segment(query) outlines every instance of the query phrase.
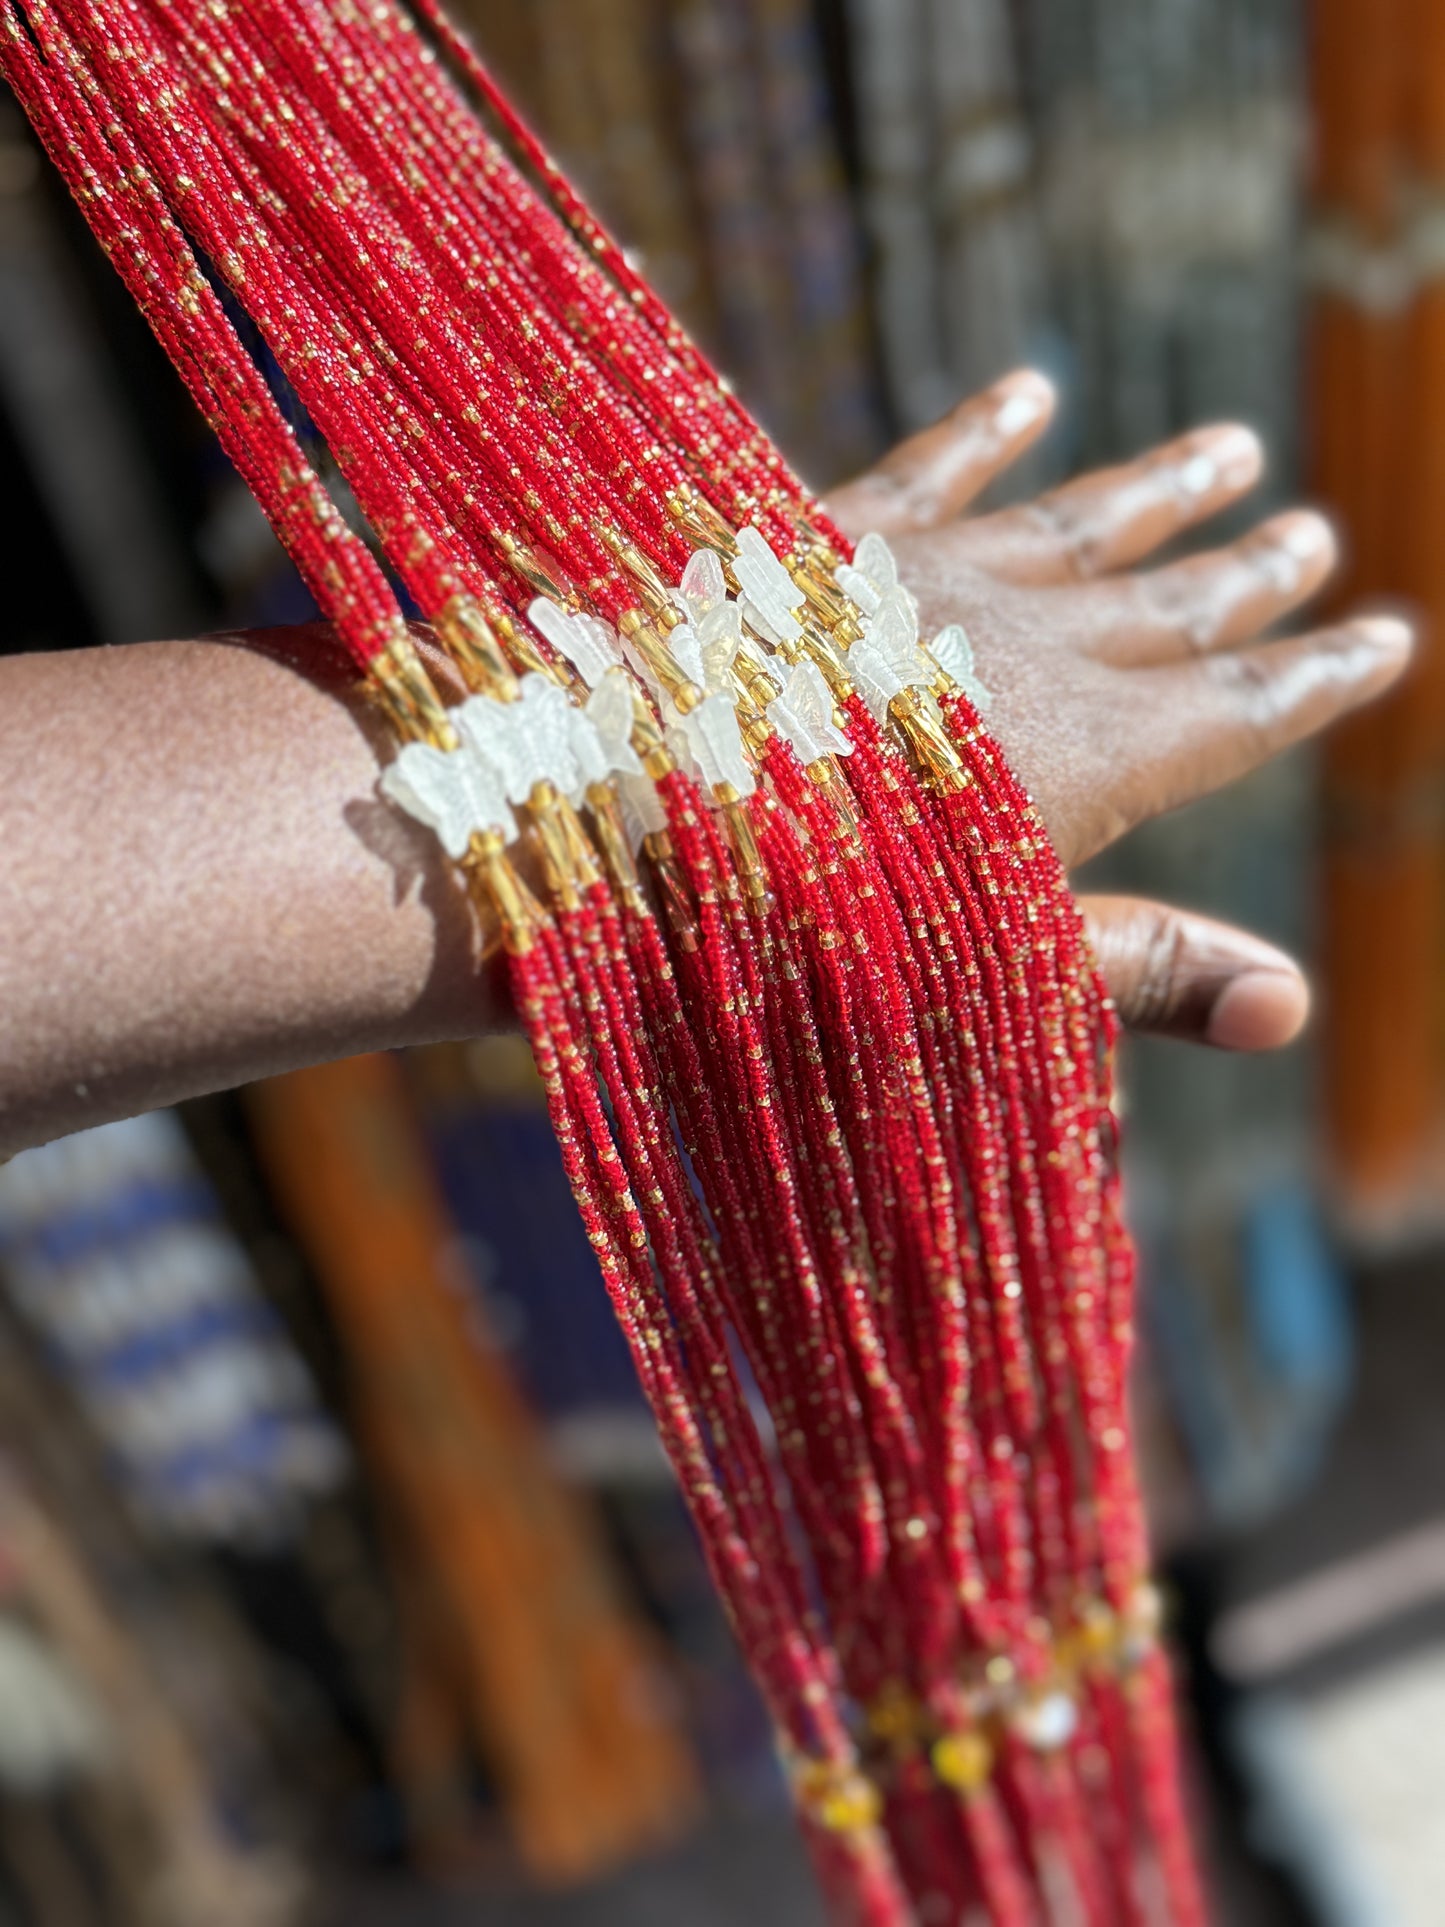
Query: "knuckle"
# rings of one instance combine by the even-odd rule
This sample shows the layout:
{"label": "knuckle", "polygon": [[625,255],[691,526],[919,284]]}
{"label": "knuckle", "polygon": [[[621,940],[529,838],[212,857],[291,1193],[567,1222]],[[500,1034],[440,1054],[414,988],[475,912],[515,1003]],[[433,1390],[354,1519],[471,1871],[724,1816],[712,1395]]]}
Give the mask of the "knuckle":
{"label": "knuckle", "polygon": [[1097,574],[1100,566],[1100,541],[1096,520],[1075,495],[1066,491],[1055,491],[1042,496],[1029,505],[1027,514],[1043,537],[1050,552],[1058,557],[1076,580],[1086,580]]}
{"label": "knuckle", "polygon": [[1231,722],[1249,735],[1259,749],[1266,749],[1276,737],[1282,720],[1283,694],[1281,680],[1269,663],[1256,651],[1244,650],[1211,658],[1208,667],[1213,680],[1220,686],[1229,708]]}
{"label": "knuckle", "polygon": [[1135,579],[1131,591],[1140,620],[1150,628],[1156,628],[1178,637],[1191,655],[1207,655],[1225,631],[1228,609],[1216,582],[1192,563]]}
{"label": "knuckle", "polygon": [[1236,555],[1248,582],[1273,598],[1289,598],[1297,595],[1305,583],[1307,570],[1287,544],[1287,531],[1276,527],[1267,527],[1257,531],[1236,545]]}
{"label": "knuckle", "polygon": [[1185,996],[1187,938],[1183,923],[1174,913],[1162,908],[1152,908],[1140,914],[1143,926],[1139,936],[1139,970],[1132,1010],[1133,1021],[1145,1028],[1162,1028],[1177,1014]]}

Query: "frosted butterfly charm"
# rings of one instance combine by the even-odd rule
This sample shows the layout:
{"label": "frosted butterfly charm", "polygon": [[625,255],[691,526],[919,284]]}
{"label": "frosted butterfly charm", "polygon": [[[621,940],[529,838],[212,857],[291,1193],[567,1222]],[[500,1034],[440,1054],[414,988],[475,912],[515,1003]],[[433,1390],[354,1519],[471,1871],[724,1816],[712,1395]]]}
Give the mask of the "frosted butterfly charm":
{"label": "frosted butterfly charm", "polygon": [[834,722],[834,702],[826,681],[816,664],[805,660],[792,669],[780,695],[767,709],[767,719],[774,729],[787,740],[802,763],[807,766],[828,755],[852,755],[853,744]]}
{"label": "frosted butterfly charm", "polygon": [[642,766],[632,745],[633,711],[632,685],[625,672],[617,668],[604,676],[588,700],[582,716],[597,738],[606,761],[606,772],[642,776]]}
{"label": "frosted butterfly charm", "polygon": [[858,542],[853,563],[840,565],[836,573],[839,585],[866,617],[877,617],[887,605],[893,604],[916,612],[916,606],[910,593],[900,580],[896,558],[881,534],[868,533]]}
{"label": "frosted butterfly charm", "polygon": [[727,586],[720,557],[714,549],[704,548],[694,552],[683,574],[678,597],[686,615],[695,623],[699,623],[712,610],[727,601]]}
{"label": "frosted butterfly charm", "polygon": [[634,855],[641,847],[644,837],[664,831],[668,828],[666,811],[655,785],[644,776],[621,775],[616,784],[625,832]]}
{"label": "frosted butterfly charm", "polygon": [[643,769],[630,741],[633,717],[631,690],[625,672],[613,670],[604,677],[584,708],[568,705],[569,746],[577,774],[576,786],[568,792],[572,802],[580,804],[592,785],[606,782],[613,774],[641,775]]}
{"label": "frosted butterfly charm", "polygon": [[853,562],[841,564],[836,572],[839,585],[866,617],[875,614],[884,598],[900,587],[896,561],[885,540],[874,532],[862,537],[857,545]]}
{"label": "frosted butterfly charm", "polygon": [[700,688],[705,686],[702,646],[697,632],[690,623],[685,622],[675,627],[668,636],[668,647],[674,662],[685,677]]}
{"label": "frosted butterfly charm", "polygon": [[580,775],[572,749],[571,705],[564,691],[544,676],[535,672],[521,678],[519,700],[505,705],[483,697],[473,697],[454,714],[462,739],[498,769],[511,803],[525,803],[538,782],[549,781],[569,796],[578,788]]}
{"label": "frosted butterfly charm", "polygon": [[868,622],[865,633],[867,643],[886,658],[904,685],[930,685],[936,674],[936,667],[920,647],[917,617],[913,604],[891,595]]}
{"label": "frosted butterfly charm", "polygon": [[595,688],[609,669],[618,665],[621,657],[616,636],[609,626],[597,618],[570,613],[544,597],[538,597],[527,607],[528,618],[534,627],[573,668],[588,688]]}
{"label": "frosted butterfly charm", "polygon": [[1068,1744],[1078,1729],[1079,1715],[1075,1702],[1065,1693],[1060,1690],[1027,1705],[1016,1714],[1014,1720],[1015,1729],[1029,1746],[1038,1752],[1055,1752]]}
{"label": "frosted butterfly charm", "polygon": [[517,832],[498,771],[469,745],[448,752],[427,744],[413,743],[405,746],[380,778],[379,789],[392,803],[436,833],[448,855],[456,861],[464,857],[474,834],[496,832],[509,842]]}
{"label": "frosted butterfly charm", "polygon": [[743,614],[737,604],[725,600],[714,606],[697,624],[696,631],[700,647],[701,683],[709,694],[729,693],[731,667],[743,640]]}
{"label": "frosted butterfly charm", "polygon": [[803,599],[788,573],[757,529],[749,526],[738,534],[739,552],[733,564],[741,597],[762,620],[763,629],[769,640],[789,640],[801,633],[795,612]]}
{"label": "frosted butterfly charm", "polygon": [[907,686],[888,654],[866,639],[855,644],[847,655],[847,673],[879,725],[887,723],[890,704]]}
{"label": "frosted butterfly charm", "polygon": [[978,678],[973,647],[965,629],[959,624],[951,624],[938,633],[930,644],[930,652],[939,667],[977,709],[985,708],[992,700],[991,693]]}
{"label": "frosted butterfly charm", "polygon": [[712,695],[667,731],[667,744],[681,764],[695,768],[704,787],[711,791],[729,783],[742,798],[752,794],[756,781],[744,753],[736,711],[728,696]]}

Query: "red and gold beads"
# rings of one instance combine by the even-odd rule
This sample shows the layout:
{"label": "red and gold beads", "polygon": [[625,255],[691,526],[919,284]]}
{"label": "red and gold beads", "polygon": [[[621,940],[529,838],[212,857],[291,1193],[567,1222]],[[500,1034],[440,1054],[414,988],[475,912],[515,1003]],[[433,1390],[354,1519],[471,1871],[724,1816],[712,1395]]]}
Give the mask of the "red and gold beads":
{"label": "red and gold beads", "polygon": [[[1111,1021],[1059,863],[980,716],[957,638],[931,656],[888,550],[874,537],[852,551],[537,142],[432,0],[1,0],[0,64],[93,228],[369,683],[399,742],[383,792],[436,829],[487,924],[501,927],[517,1012],[533,1043],[562,1157],[607,1289],[738,1638],[771,1711],[823,1887],[840,1920],[876,1927],[985,1915],[1000,1927],[1134,1922],[1161,1892],[1173,1927],[1200,1923],[1126,1411],[1133,1273],[1112,1160]],[[366,521],[346,525],[231,317],[253,323]],[[466,695],[445,702],[402,624],[398,585],[420,606]]]}

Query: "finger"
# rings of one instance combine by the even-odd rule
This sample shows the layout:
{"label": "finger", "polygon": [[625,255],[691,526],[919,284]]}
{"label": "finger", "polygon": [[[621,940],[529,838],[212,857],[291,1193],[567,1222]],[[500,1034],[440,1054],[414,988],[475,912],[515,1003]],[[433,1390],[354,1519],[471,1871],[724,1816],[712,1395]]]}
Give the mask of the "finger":
{"label": "finger", "polygon": [[968,521],[949,535],[956,555],[1004,580],[1033,584],[1085,580],[1136,563],[1170,539],[1233,503],[1255,485],[1264,469],[1263,448],[1254,432],[1237,424],[1198,430],[1127,464],[1086,475],[1027,504]]}
{"label": "finger", "polygon": [[1392,616],[1371,616],[1304,636],[1145,671],[1121,680],[1144,704],[1139,727],[1149,732],[1150,753],[1138,759],[1134,780],[1137,821],[1189,802],[1248,774],[1290,746],[1313,735],[1385,689],[1403,670],[1414,642],[1410,625]]}
{"label": "finger", "polygon": [[980,395],[964,402],[941,422],[901,443],[875,468],[832,492],[825,503],[829,513],[851,538],[875,530],[883,535],[931,530],[955,518],[999,474],[1044,433],[1054,413],[1057,395],[1043,375],[1026,369],[1007,376]]}
{"label": "finger", "polygon": [[1279,515],[1229,547],[1186,559],[1151,572],[1054,593],[1067,600],[1068,627],[1100,659],[1131,668],[1234,647],[1257,636],[1314,597],[1335,568],[1337,547],[1333,530],[1325,517],[1306,510]]}
{"label": "finger", "polygon": [[1079,899],[1086,926],[1104,981],[1125,1025],[1139,1033],[1184,1039],[1238,1052],[1281,1048],[1300,1034],[1309,1013],[1309,986],[1296,964],[1284,953],[1240,929],[1158,903],[1124,897],[1096,896]]}

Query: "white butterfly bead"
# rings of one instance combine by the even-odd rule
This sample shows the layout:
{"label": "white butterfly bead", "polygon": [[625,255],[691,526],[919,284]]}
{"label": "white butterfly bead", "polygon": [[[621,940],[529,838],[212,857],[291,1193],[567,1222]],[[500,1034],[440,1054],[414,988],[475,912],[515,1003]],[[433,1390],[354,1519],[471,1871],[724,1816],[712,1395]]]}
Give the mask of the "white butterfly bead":
{"label": "white butterfly bead", "polygon": [[668,636],[668,648],[675,663],[686,678],[699,687],[706,685],[701,642],[697,632],[689,621],[675,626]]}
{"label": "white butterfly bead", "polygon": [[621,662],[621,651],[615,632],[600,619],[568,612],[545,597],[537,597],[527,608],[528,619],[538,631],[574,669],[587,687],[595,687],[608,670]]}
{"label": "white butterfly bead", "polygon": [[695,770],[704,787],[710,791],[729,783],[742,798],[751,794],[755,786],[754,776],[745,756],[735,706],[725,695],[711,695],[667,731],[667,744],[680,763]]}
{"label": "white butterfly bead", "polygon": [[582,709],[568,704],[569,745],[577,773],[576,788],[568,793],[573,802],[580,805],[592,785],[607,782],[615,773],[641,774],[642,766],[631,745],[632,707],[631,692],[625,672],[618,670],[610,671]]}
{"label": "white butterfly bead", "polygon": [[639,850],[645,836],[662,832],[668,827],[665,808],[653,782],[644,775],[621,775],[616,783],[625,831],[634,854]]}
{"label": "white butterfly bead", "polygon": [[876,532],[867,532],[855,547],[854,566],[868,578],[881,597],[902,586],[897,561],[884,537]]}
{"label": "white butterfly bead", "polygon": [[1078,1707],[1068,1695],[1060,1690],[1026,1706],[1015,1715],[1014,1726],[1029,1747],[1041,1752],[1054,1752],[1068,1744],[1077,1730],[1079,1721]]}
{"label": "white butterfly bead", "polygon": [[761,616],[771,636],[790,639],[801,633],[795,613],[803,599],[787,571],[756,528],[748,527],[738,533],[739,552],[733,564],[740,592]]}
{"label": "white butterfly bead", "polygon": [[853,562],[840,565],[836,573],[839,584],[865,615],[874,615],[885,596],[900,586],[896,560],[884,539],[876,533],[864,534],[856,547]]}
{"label": "white butterfly bead", "polygon": [[866,639],[853,645],[846,657],[847,674],[879,724],[887,723],[890,704],[907,686],[886,654]]}
{"label": "white butterfly bead", "polygon": [[453,721],[465,745],[495,769],[507,797],[512,802],[524,802],[529,792],[523,785],[524,767],[520,755],[521,746],[511,721],[512,704],[502,704],[488,697],[472,696],[453,713]]}
{"label": "white butterfly bead", "polygon": [[510,706],[514,721],[513,725],[521,739],[521,757],[529,791],[538,781],[550,781],[566,795],[577,789],[580,776],[572,749],[574,707],[563,689],[542,674],[534,672],[521,678],[519,700]]}
{"label": "white butterfly bead", "polygon": [[870,532],[859,541],[852,564],[841,564],[836,573],[839,585],[866,617],[877,617],[887,605],[896,605],[917,615],[914,599],[901,581],[896,559],[883,536]]}
{"label": "white butterfly bead", "polygon": [[991,693],[977,677],[974,649],[966,631],[961,624],[950,624],[937,634],[928,648],[938,666],[977,708],[984,708],[992,701]]}
{"label": "white butterfly bead", "polygon": [[851,564],[840,564],[836,571],[836,579],[840,588],[866,618],[875,614],[880,605],[881,598],[869,579]]}
{"label": "white butterfly bead", "polygon": [[472,697],[454,713],[456,726],[463,739],[498,769],[510,802],[525,804],[537,782],[548,781],[570,796],[581,778],[571,746],[571,705],[564,691],[541,673],[533,672],[520,679],[518,700],[503,704],[481,696]]}
{"label": "white butterfly bead", "polygon": [[913,608],[899,597],[890,595],[866,624],[865,639],[888,660],[901,680],[907,685],[932,683],[936,671],[920,647],[917,617]]}
{"label": "white butterfly bead", "polygon": [[406,745],[379,779],[380,790],[400,809],[436,832],[450,858],[463,858],[474,834],[497,831],[509,842],[516,836],[516,824],[507,805],[504,787],[494,766],[465,741],[462,747],[448,752],[420,742]]}
{"label": "white butterfly bead", "polygon": [[686,614],[697,623],[711,610],[727,600],[727,587],[720,555],[712,548],[703,548],[694,552],[683,574],[679,594]]}
{"label": "white butterfly bead", "polygon": [[695,626],[700,648],[701,684],[709,694],[729,692],[731,667],[743,640],[743,612],[735,602],[723,601],[714,606]]}
{"label": "white butterfly bead", "polygon": [[736,605],[747,628],[774,651],[782,650],[788,641],[796,641],[801,634],[801,628],[791,614],[781,629],[775,626],[749,597],[740,596]]}
{"label": "white butterfly bead", "polygon": [[780,695],[767,709],[768,721],[790,744],[801,762],[807,766],[827,755],[852,755],[854,745],[834,722],[834,702],[826,681],[816,664],[809,661],[794,665]]}
{"label": "white butterfly bead", "polygon": [[632,686],[625,670],[615,669],[604,676],[588,699],[585,709],[586,718],[595,730],[607,759],[608,772],[641,776],[642,768],[631,741],[634,716]]}

